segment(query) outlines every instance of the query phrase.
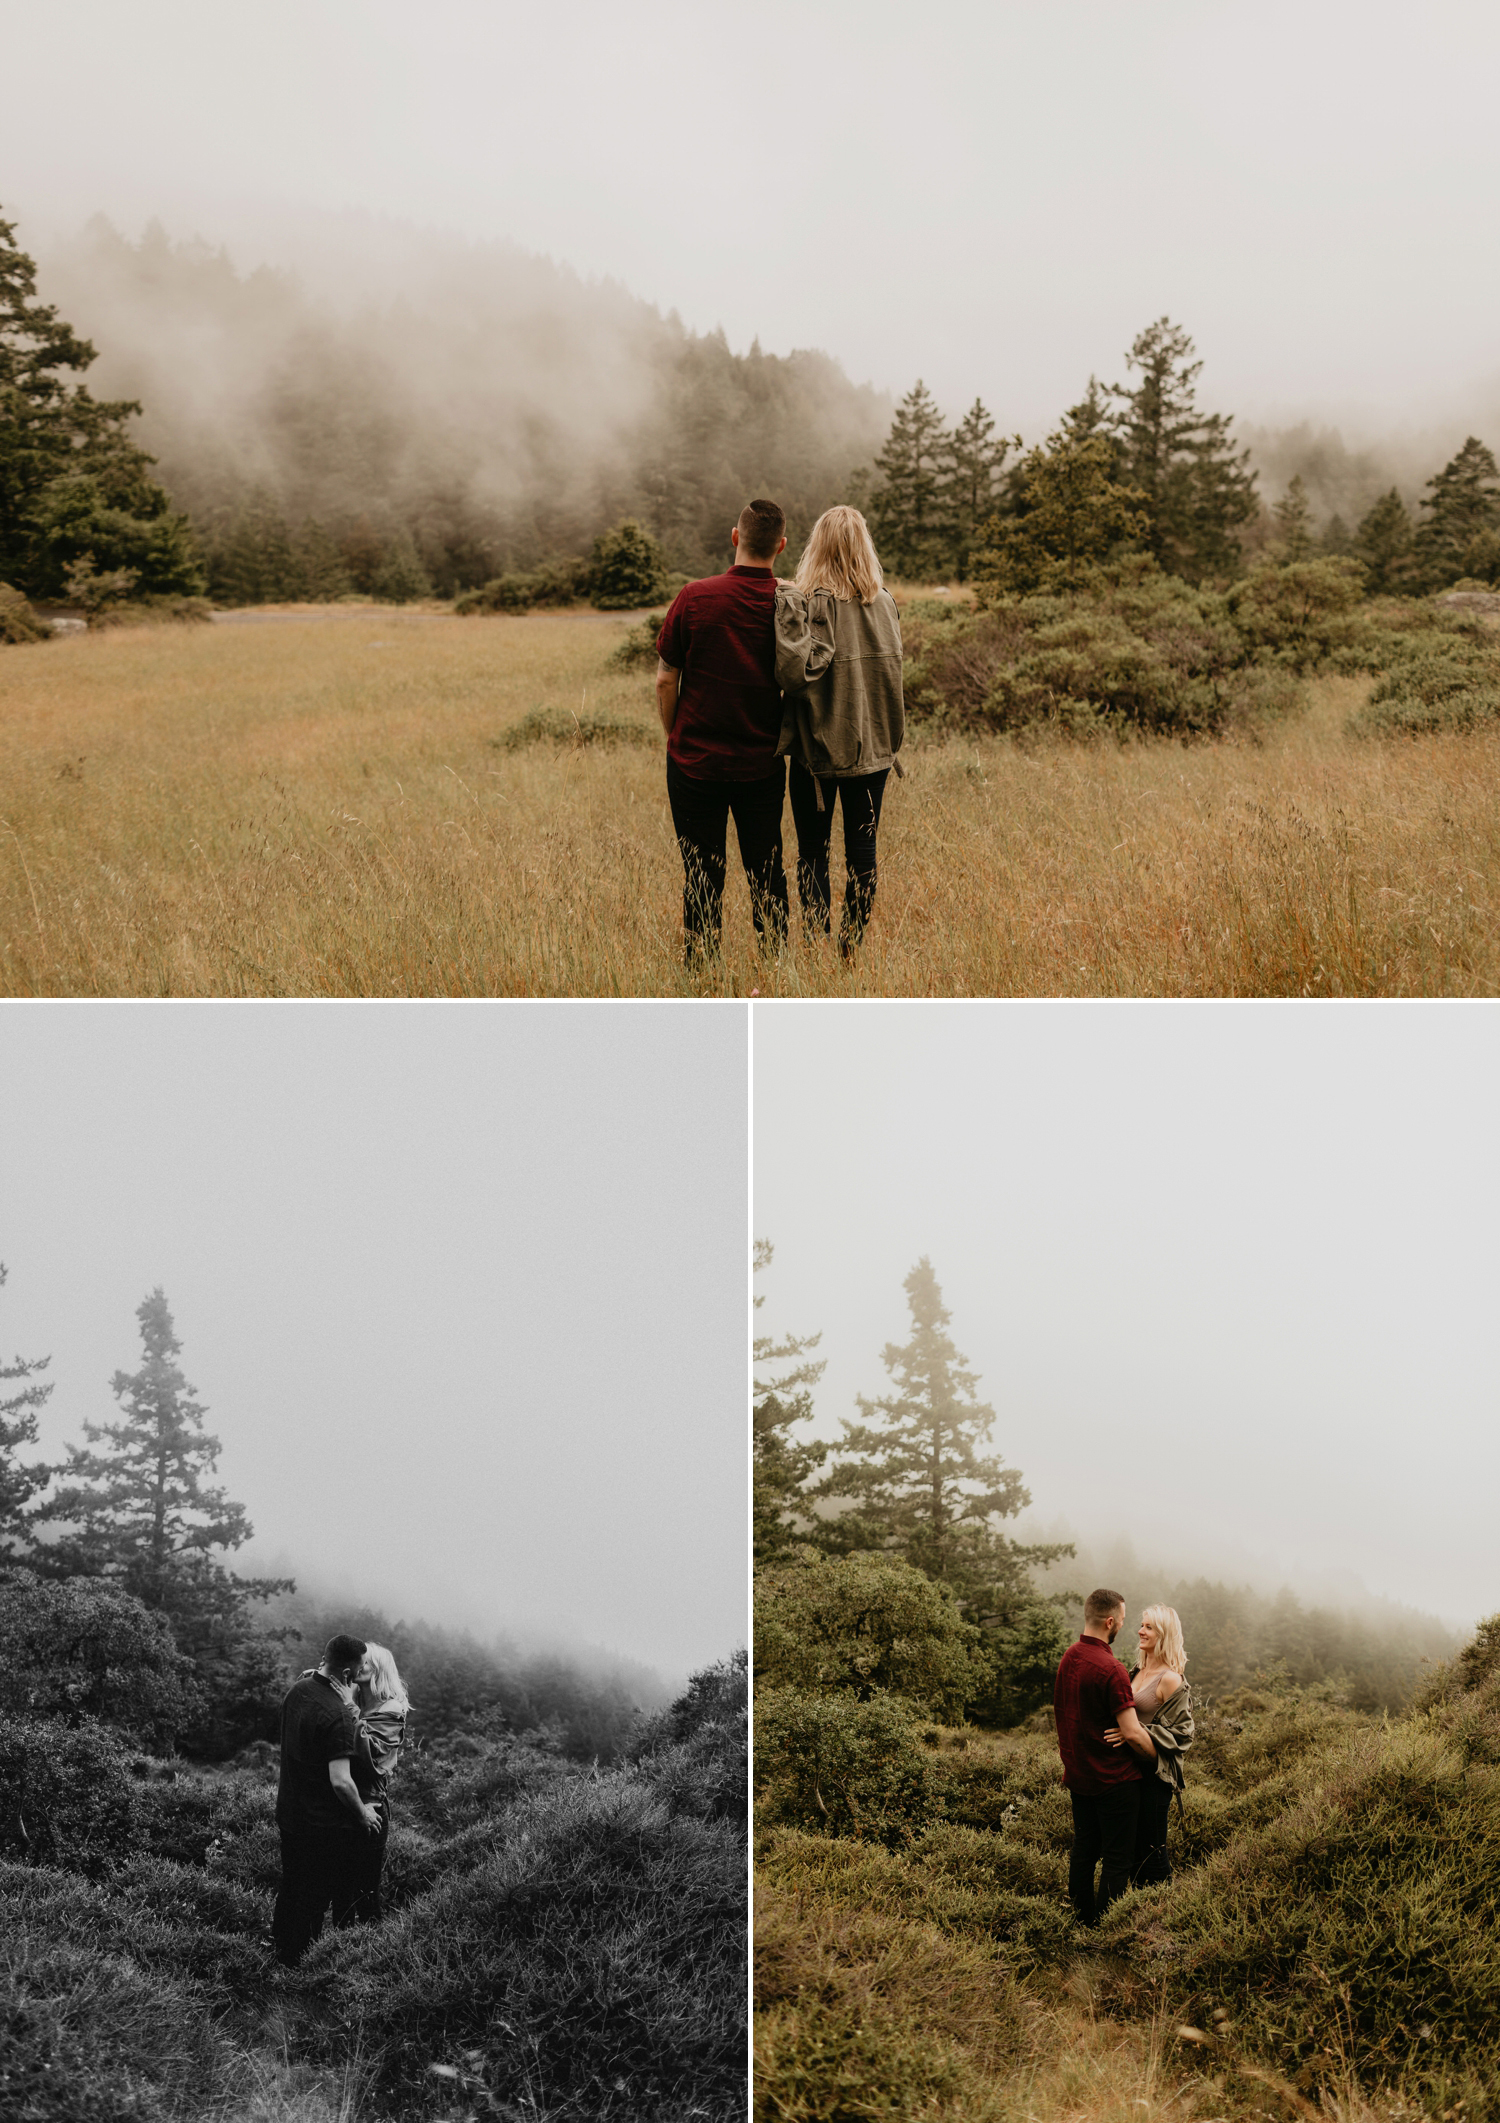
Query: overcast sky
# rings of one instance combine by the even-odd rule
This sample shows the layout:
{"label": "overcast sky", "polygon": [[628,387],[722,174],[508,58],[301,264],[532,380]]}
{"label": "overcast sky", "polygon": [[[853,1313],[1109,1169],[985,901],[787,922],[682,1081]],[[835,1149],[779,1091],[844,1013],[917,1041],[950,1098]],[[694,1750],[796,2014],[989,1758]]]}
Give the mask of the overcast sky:
{"label": "overcast sky", "polygon": [[952,412],[982,394],[1002,423],[1036,435],[1097,371],[1116,380],[1137,330],[1168,312],[1198,339],[1206,402],[1256,418],[1320,411],[1351,423],[1438,425],[1500,400],[1500,279],[1489,269],[1500,164],[1495,106],[1500,14],[1489,1],[1215,0],[1073,1],[1071,5],[815,0],[708,9],[697,0],[576,0],[564,9],[473,0],[259,0],[249,13],[222,0],[57,0],[6,15],[6,77],[30,89],[8,98],[0,165],[0,208],[39,238],[102,210],[133,236],[155,214],[173,231],[229,240],[243,261],[335,242],[318,217],[352,210],[547,252],[588,274],[612,276],[701,329],[722,323],[734,346],[826,347],[859,379],[903,391],[920,372]]}
{"label": "overcast sky", "polygon": [[903,1277],[928,1254],[953,1317],[951,1332],[997,1412],[994,1444],[1029,1483],[1037,1531],[1062,1521],[1095,1540],[1126,1532],[1140,1553],[1226,1577],[1355,1574],[1369,1590],[1466,1624],[1500,1609],[1495,1500],[1500,1491],[1500,1011],[1491,1005],[849,1004],[757,1006],[754,1025],[755,1227],[776,1246],[757,1332],[823,1331],[819,1431],[836,1438],[857,1394],[889,1390],[879,1351],[910,1336]]}
{"label": "overcast sky", "polygon": [[53,1357],[42,1443],[55,1458],[87,1418],[114,1419],[109,1378],[141,1360],[136,1306],[160,1282],[173,1309],[186,1370],[224,1447],[219,1476],[256,1525],[256,1557],[427,1619],[561,1636],[636,1658],[673,1681],[746,1640],[746,1018],[735,1004],[148,1004],[8,1004],[0,1019],[0,1256],[11,1273],[0,1298],[0,1350]]}

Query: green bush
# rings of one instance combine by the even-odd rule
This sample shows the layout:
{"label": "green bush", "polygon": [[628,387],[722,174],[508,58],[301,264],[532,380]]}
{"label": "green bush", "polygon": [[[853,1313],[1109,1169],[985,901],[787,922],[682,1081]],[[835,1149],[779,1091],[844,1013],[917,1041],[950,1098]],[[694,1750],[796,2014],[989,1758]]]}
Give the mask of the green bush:
{"label": "green bush", "polygon": [[1354,735],[1417,735],[1446,730],[1465,730],[1494,722],[1500,715],[1500,657],[1455,655],[1451,652],[1412,656],[1375,683],[1365,706],[1350,717],[1349,728]]}
{"label": "green bush", "polygon": [[1319,670],[1358,651],[1362,630],[1360,617],[1366,571],[1359,561],[1346,557],[1327,557],[1276,565],[1262,565],[1229,588],[1223,601],[1226,612],[1249,653],[1304,673]]}
{"label": "green bush", "polygon": [[167,1621],[120,1588],[100,1579],[45,1580],[18,1569],[0,1584],[0,1692],[9,1709],[36,1718],[59,1718],[75,1724],[84,1719],[101,1720],[148,1744],[167,1744],[190,1716],[190,1665],[178,1653]]}
{"label": "green bush", "polygon": [[938,1804],[932,1770],[910,1711],[897,1699],[880,1695],[863,1702],[849,1695],[815,1696],[782,1687],[756,1695],[755,1787],[763,1820],[831,1835],[867,1839],[895,1849],[907,1843],[934,1820]]}
{"label": "green bush", "polygon": [[589,563],[578,558],[549,561],[533,571],[504,573],[459,596],[454,609],[461,617],[490,612],[524,613],[536,608],[566,608],[589,594],[591,578]]}
{"label": "green bush", "polygon": [[628,519],[595,541],[589,565],[592,600],[599,610],[622,610],[658,603],[670,593],[670,577],[662,547],[636,522]]}
{"label": "green bush", "polygon": [[862,1699],[896,1697],[932,1715],[962,1714],[963,1706],[988,1689],[994,1675],[978,1629],[965,1621],[950,1592],[900,1558],[867,1552],[834,1559],[821,1558],[759,1573],[756,1588],[756,1674],[763,1685],[808,1693],[851,1693]]}
{"label": "green bush", "polygon": [[50,638],[50,630],[35,612],[25,596],[8,584],[0,582],[0,645],[22,645]]}
{"label": "green bush", "polygon": [[686,1692],[664,1712],[647,1721],[632,1751],[636,1774],[668,1805],[670,1812],[707,1820],[745,1821],[748,1814],[748,1655],[743,1651],[694,1675]]}
{"label": "green bush", "polygon": [[649,615],[629,630],[608,658],[609,665],[615,669],[630,670],[648,666],[654,667],[658,661],[657,643],[666,612],[657,612]]}
{"label": "green bush", "polygon": [[653,747],[658,741],[657,725],[607,713],[582,713],[538,706],[492,741],[501,750],[518,751],[539,743],[580,748]]}
{"label": "green bush", "polygon": [[131,1773],[131,1756],[117,1736],[91,1723],[74,1729],[57,1722],[23,1716],[0,1722],[0,1849],[5,1856],[98,1877],[140,1845],[140,1787]]}

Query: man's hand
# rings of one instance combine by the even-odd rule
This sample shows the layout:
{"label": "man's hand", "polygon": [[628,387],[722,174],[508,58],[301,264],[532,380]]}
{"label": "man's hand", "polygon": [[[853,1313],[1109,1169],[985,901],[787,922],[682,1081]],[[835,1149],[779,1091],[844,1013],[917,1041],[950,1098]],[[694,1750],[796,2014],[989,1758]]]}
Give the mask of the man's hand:
{"label": "man's hand", "polygon": [[681,675],[679,671],[659,658],[656,676],[656,692],[659,716],[665,733],[670,736],[673,726],[678,703]]}

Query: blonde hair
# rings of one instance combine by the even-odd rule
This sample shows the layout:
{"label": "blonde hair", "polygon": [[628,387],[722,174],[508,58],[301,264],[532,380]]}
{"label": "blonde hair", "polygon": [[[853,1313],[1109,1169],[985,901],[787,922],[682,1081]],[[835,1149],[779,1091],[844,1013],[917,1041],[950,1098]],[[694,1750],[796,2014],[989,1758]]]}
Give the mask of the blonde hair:
{"label": "blonde hair", "polygon": [[1155,1637],[1154,1651],[1170,1670],[1184,1675],[1187,1662],[1180,1619],[1175,1609],[1160,1604],[1144,1608],[1140,1622],[1153,1630]]}
{"label": "blonde hair", "polygon": [[371,1677],[368,1684],[373,1701],[381,1703],[390,1702],[400,1710],[409,1711],[411,1706],[393,1655],[387,1647],[371,1642],[365,1647],[371,1670]]}
{"label": "blonde hair", "polygon": [[822,589],[845,601],[873,602],[883,589],[883,575],[866,521],[861,512],[849,505],[837,505],[825,511],[813,526],[793,579],[795,587],[805,594]]}

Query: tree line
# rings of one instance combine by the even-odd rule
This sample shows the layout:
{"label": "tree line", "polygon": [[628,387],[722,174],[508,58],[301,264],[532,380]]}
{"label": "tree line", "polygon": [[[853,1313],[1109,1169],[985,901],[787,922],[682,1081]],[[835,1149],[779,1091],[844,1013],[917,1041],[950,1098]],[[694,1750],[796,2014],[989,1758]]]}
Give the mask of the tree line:
{"label": "tree line", "polygon": [[37,1716],[117,1721],[154,1744],[213,1760],[275,1735],[281,1695],[292,1673],[307,1665],[335,1630],[355,1630],[392,1647],[418,1710],[418,1728],[428,1740],[458,1733],[536,1732],[573,1758],[614,1760],[660,1692],[653,1675],[601,1661],[593,1672],[579,1658],[480,1642],[469,1634],[391,1618],[366,1604],[298,1594],[294,1580],[239,1575],[228,1560],[253,1534],[245,1509],[211,1479],[222,1447],[180,1362],[182,1347],[165,1293],[157,1287],[136,1308],[142,1344],[137,1369],[116,1371],[111,1382],[119,1419],[83,1424],[85,1440],[52,1464],[37,1458],[40,1414],[52,1392],[47,1359],[16,1359],[0,1368],[0,1680],[8,1704]]}
{"label": "tree line", "polygon": [[[1004,1728],[1050,1703],[1057,1661],[1075,1633],[1086,1583],[1060,1581],[1063,1561],[1098,1572],[1118,1566],[1116,1559],[1080,1557],[1074,1543],[1015,1541],[1003,1524],[1032,1501],[1021,1474],[988,1448],[998,1418],[949,1332],[951,1319],[930,1261],[923,1258],[905,1279],[910,1337],[881,1351],[894,1391],[859,1401],[860,1420],[845,1419],[836,1446],[799,1432],[814,1418],[818,1334],[758,1337],[752,1435],[757,1683],[780,1697],[836,1697],[868,1705],[888,1701],[958,1721]],[[1289,1588],[1272,1595],[1152,1569],[1152,1598],[1176,1607],[1183,1621],[1199,1695],[1222,1698],[1233,1690],[1324,1687],[1359,1708],[1396,1708],[1411,1700],[1424,1662],[1452,1652],[1451,1634],[1425,1616],[1386,1617],[1379,1627],[1329,1608],[1305,1606]],[[773,1249],[763,1241],[756,1248],[757,1270],[770,1265]]]}

